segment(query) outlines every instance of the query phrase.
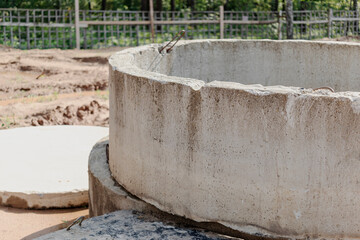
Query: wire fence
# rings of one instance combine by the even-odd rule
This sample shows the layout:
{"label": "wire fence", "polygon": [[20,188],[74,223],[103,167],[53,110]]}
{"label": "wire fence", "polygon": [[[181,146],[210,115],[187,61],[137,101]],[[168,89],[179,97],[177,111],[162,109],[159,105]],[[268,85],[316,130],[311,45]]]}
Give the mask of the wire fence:
{"label": "wire fence", "polygon": [[[235,12],[229,11],[225,11],[224,17],[225,23],[224,37],[227,38],[253,39],[278,39],[279,12],[253,12],[241,11]],[[282,31],[286,31],[285,27]],[[243,22],[244,24],[240,23]]]}
{"label": "wire fence", "polygon": [[[81,48],[86,49],[100,48],[114,46],[135,46],[156,42],[160,43],[171,39],[173,35],[182,30],[186,30],[185,39],[216,39],[220,38],[253,39],[280,39],[286,35],[286,27],[285,14],[281,12],[211,11],[172,11],[154,12],[153,23],[153,30],[150,24],[151,19],[149,11],[94,11],[84,10],[79,12],[80,22],[80,42]],[[71,49],[76,47],[75,26],[75,12],[70,10],[60,10],[0,9],[0,44],[22,49],[29,49],[36,48],[43,49],[52,48]],[[293,31],[295,39],[307,39],[334,38],[344,36],[359,36],[359,13],[355,11],[330,11],[294,11]]]}

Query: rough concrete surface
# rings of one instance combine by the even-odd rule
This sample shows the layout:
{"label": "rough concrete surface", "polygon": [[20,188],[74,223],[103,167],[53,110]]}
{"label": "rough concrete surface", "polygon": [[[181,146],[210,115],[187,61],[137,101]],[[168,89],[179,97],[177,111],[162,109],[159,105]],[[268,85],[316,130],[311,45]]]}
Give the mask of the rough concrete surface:
{"label": "rough concrete surface", "polygon": [[107,137],[97,142],[91,151],[89,158],[88,172],[89,176],[89,207],[90,217],[98,216],[119,210],[129,210],[131,209],[143,212],[150,212],[157,211],[157,209],[149,204],[131,195],[117,183],[116,183],[112,177],[107,160],[106,151],[106,146],[108,143],[108,137]]}
{"label": "rough concrete surface", "polygon": [[119,210],[133,210],[157,217],[163,221],[169,221],[179,225],[190,226],[198,228],[205,229],[225,235],[232,236],[240,238],[251,239],[251,236],[235,231],[220,224],[214,223],[193,221],[189,219],[164,212],[144,201],[138,198],[127,191],[115,181],[111,175],[108,163],[106,151],[106,146],[108,143],[108,137],[107,137],[98,141],[93,148],[89,157],[89,209],[90,217],[98,216]]}
{"label": "rough concrete surface", "polygon": [[20,128],[0,131],[0,144],[1,148],[0,169],[0,204],[17,208],[33,208],[37,209],[48,208],[57,208],[81,206],[87,205],[88,201],[88,184],[87,169],[88,157],[92,147],[98,139],[108,135],[108,128],[100,127],[78,126],[52,126],[50,127],[34,127]]}
{"label": "rough concrete surface", "polygon": [[[117,182],[134,195],[164,211],[195,220],[216,222],[240,231],[260,236],[303,238],[360,238],[360,213],[359,202],[360,177],[358,173],[360,150],[360,95],[358,91],[360,87],[360,45],[347,43],[292,41],[280,41],[202,40],[180,42],[170,54],[159,56],[157,45],[140,47],[120,52],[110,58],[110,170]],[[335,93],[325,89],[316,90],[311,89],[324,86],[335,88]]]}
{"label": "rough concrete surface", "polygon": [[37,240],[53,240],[57,239],[61,240],[86,239],[88,240],[93,239],[99,240],[106,239],[139,240],[157,239],[166,240],[188,240],[192,239],[211,240],[224,240],[229,238],[197,229],[192,229],[175,226],[171,223],[164,223],[154,217],[139,212],[128,210],[123,210],[96,217],[94,217],[84,221],[81,226],[75,225],[68,231],[65,229],[39,237]]}

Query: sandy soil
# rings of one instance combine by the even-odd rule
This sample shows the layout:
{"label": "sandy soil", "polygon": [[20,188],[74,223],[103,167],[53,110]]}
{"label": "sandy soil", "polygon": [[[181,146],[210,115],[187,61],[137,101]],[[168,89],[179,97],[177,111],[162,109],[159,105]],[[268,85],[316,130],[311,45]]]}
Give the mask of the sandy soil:
{"label": "sandy soil", "polygon": [[121,49],[115,48],[103,50],[91,50],[85,51],[52,49],[48,50],[33,50],[23,51],[4,47],[0,47],[0,129],[27,126],[67,124],[65,125],[85,125],[108,126],[109,105],[108,100],[108,71],[107,58],[113,53]]}
{"label": "sandy soil", "polygon": [[0,240],[6,240],[33,239],[40,236],[45,234],[51,232],[67,227],[77,218],[81,216],[88,216],[88,210],[79,208],[75,209],[42,210],[29,210],[17,209],[5,207],[0,207]]}

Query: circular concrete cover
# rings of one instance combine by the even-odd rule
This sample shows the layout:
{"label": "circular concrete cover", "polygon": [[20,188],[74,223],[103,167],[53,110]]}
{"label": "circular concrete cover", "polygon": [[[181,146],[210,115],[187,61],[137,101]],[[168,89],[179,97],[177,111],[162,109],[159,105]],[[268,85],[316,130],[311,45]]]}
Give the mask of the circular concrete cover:
{"label": "circular concrete cover", "polygon": [[5,130],[0,131],[0,204],[20,208],[38,208],[71,207],[84,205],[88,204],[88,157],[93,146],[98,140],[108,135],[108,128],[103,127],[83,126],[48,126],[46,127],[30,127]]}

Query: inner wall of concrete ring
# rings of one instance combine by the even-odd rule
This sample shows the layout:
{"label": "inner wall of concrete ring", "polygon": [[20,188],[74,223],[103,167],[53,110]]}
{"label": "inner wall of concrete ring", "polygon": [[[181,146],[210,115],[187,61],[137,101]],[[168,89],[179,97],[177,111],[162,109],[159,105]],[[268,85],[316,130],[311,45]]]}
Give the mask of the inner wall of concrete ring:
{"label": "inner wall of concrete ring", "polygon": [[[359,89],[360,79],[360,45],[295,41],[276,41],[204,40],[182,42],[170,53],[164,56],[155,66],[153,62],[158,56],[158,45],[140,47],[120,52],[110,58],[110,169],[115,179],[131,193],[165,211],[199,221],[217,222],[237,230],[256,235],[275,237],[316,238],[360,238],[360,173],[360,94],[356,92],[332,92],[325,90],[314,91],[306,88],[325,86],[333,87],[338,91]],[[274,86],[270,85],[284,85],[297,87]]]}

